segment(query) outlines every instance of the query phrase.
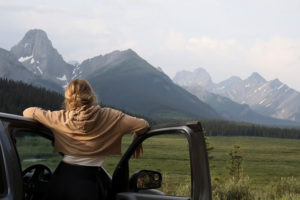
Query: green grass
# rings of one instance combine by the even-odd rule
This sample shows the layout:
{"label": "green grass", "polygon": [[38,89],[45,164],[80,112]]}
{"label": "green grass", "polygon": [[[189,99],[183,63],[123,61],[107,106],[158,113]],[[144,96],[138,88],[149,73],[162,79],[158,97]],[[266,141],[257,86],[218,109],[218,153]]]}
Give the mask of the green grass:
{"label": "green grass", "polygon": [[[243,162],[243,176],[249,176],[251,188],[258,189],[263,187],[271,183],[279,182],[282,177],[295,177],[299,184],[300,178],[300,140],[257,137],[225,137],[217,136],[215,137],[208,137],[209,144],[214,147],[210,154],[213,157],[210,161],[210,166],[211,178],[222,183],[228,180],[229,176],[227,167],[229,158],[228,154],[235,144],[239,144],[242,150]],[[136,170],[141,169],[151,169],[161,171],[168,181],[168,190],[172,194],[174,194],[176,186],[189,176],[189,164],[187,148],[187,144],[184,138],[161,137],[159,138],[153,138],[151,142],[147,140],[144,145],[144,149],[145,155],[139,160],[131,159],[134,164],[131,164],[131,173]],[[115,166],[120,157],[114,156],[108,159],[105,168],[112,173]],[[123,150],[130,144],[130,137],[126,136],[123,139]]]}
{"label": "green grass", "polygon": [[249,176],[251,180],[251,185],[255,187],[260,187],[275,181],[279,181],[281,177],[289,177],[293,176],[300,180],[300,140],[257,137],[220,137],[209,137],[209,142],[214,148],[212,151],[213,158],[210,163],[211,174],[212,178],[217,178],[223,182],[228,176],[228,170],[226,169],[228,157],[228,153],[234,144],[239,144],[243,152],[243,156],[244,160],[242,165],[244,176]]}
{"label": "green grass", "polygon": [[[212,180],[216,180],[221,183],[225,183],[229,178],[227,166],[228,166],[228,153],[235,144],[239,144],[243,152],[243,175],[249,177],[250,185],[252,189],[260,189],[271,183],[280,182],[282,177],[295,177],[298,185],[300,180],[300,140],[256,137],[225,137],[217,136],[215,137],[208,137],[209,144],[215,148],[209,154],[214,157],[210,160],[210,169]],[[163,185],[162,190],[170,194],[178,194],[177,190],[181,189],[191,181],[188,179],[190,172],[188,147],[186,138],[175,136],[160,136],[147,139],[144,143],[144,155],[139,159],[130,159],[130,175],[134,172],[138,170],[144,169],[160,171],[163,175]],[[53,171],[62,157],[52,153],[52,147],[50,142],[40,138],[34,137],[19,138],[17,144],[22,162],[23,169],[30,165],[37,163],[42,163],[47,164]],[[109,156],[104,167],[111,175],[122,156]],[[122,151],[124,152],[131,143],[131,136],[128,135],[123,138]],[[47,159],[46,161],[28,162],[28,158],[43,158]]]}

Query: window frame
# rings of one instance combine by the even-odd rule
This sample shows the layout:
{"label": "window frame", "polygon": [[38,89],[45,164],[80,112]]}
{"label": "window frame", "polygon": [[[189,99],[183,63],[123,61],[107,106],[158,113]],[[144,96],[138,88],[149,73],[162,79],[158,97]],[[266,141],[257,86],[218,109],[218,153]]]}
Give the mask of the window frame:
{"label": "window frame", "polygon": [[[192,196],[193,192],[193,185],[192,166],[190,141],[189,134],[189,130],[184,130],[187,128],[186,127],[179,129],[176,127],[174,128],[164,128],[156,130],[150,131],[147,134],[143,134],[136,138],[134,142],[129,146],[125,153],[122,157],[117,166],[113,174],[112,180],[113,188],[112,186],[113,190],[112,193],[116,194],[122,192],[127,192],[129,189],[129,162],[131,158],[131,156],[137,147],[141,143],[149,138],[161,135],[174,135],[179,134],[183,135],[188,142],[189,148],[190,171],[191,179],[191,194],[189,198]],[[168,196],[171,197],[177,197],[175,196]],[[115,180],[118,179],[118,181]],[[121,183],[123,184],[118,184]]]}
{"label": "window frame", "polygon": [[0,192],[0,197],[2,197],[6,196],[8,189],[8,187],[6,177],[7,177],[6,174],[5,166],[4,162],[4,158],[2,149],[2,145],[0,142],[0,175],[1,173],[0,179],[0,187],[4,187],[2,189],[0,188]]}
{"label": "window frame", "polygon": [[[17,141],[16,137],[18,137],[17,135],[21,133],[29,134],[36,135],[33,137],[40,137],[46,140],[49,140],[49,143],[50,141],[53,148],[54,144],[54,140],[51,134],[48,133],[50,132],[45,132],[45,130],[38,129],[22,128],[15,128],[12,132],[11,130],[10,136],[14,143],[14,147],[16,152],[17,158],[21,172],[22,171],[24,170],[23,167],[21,159],[19,150],[16,143]],[[56,153],[53,152],[53,154],[57,154]],[[59,154],[57,152],[58,156]]]}
{"label": "window frame", "polygon": [[[140,144],[149,137],[156,135],[172,133],[177,133],[184,134],[188,140],[190,157],[191,177],[191,197],[188,199],[199,200],[211,200],[212,198],[210,175],[209,165],[203,129],[199,121],[193,121],[189,122],[179,123],[160,125],[152,127],[148,132],[137,137],[129,147],[119,162],[114,172],[112,179],[112,185],[113,189],[112,194],[115,195],[122,193],[128,193],[129,169],[128,160],[132,155],[138,145]],[[178,199],[178,197],[174,197],[174,199]]]}

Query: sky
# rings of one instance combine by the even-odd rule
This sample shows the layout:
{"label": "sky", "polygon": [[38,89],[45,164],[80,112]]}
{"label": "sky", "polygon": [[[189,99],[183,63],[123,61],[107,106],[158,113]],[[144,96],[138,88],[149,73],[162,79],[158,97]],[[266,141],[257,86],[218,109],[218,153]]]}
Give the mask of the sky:
{"label": "sky", "polygon": [[185,70],[192,71],[197,68],[201,67],[207,70],[216,84],[234,75],[245,79],[254,72],[258,72],[267,80],[278,79],[300,92],[300,0],[294,0],[8,0],[0,0],[0,47],[8,50],[20,41],[28,30],[37,28],[46,31],[49,38],[54,46],[66,61],[82,61],[88,58],[106,54],[116,50],[125,50],[130,48],[155,67],[160,67],[172,79],[177,71]]}

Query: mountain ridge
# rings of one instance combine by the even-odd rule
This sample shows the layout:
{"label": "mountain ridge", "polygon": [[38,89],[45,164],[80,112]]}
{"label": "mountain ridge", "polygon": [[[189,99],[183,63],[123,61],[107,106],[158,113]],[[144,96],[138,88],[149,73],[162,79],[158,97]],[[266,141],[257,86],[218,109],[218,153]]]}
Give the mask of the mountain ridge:
{"label": "mountain ridge", "polygon": [[85,60],[79,64],[72,65],[65,62],[62,57],[54,47],[44,31],[38,29],[34,29],[27,32],[20,42],[16,45],[12,47],[10,52],[15,55],[17,63],[24,67],[40,80],[52,82],[54,84],[58,84],[63,88],[71,79],[78,78],[87,79],[91,84],[103,104],[126,110],[130,112],[149,116],[156,119],[165,120],[200,119],[200,118],[215,119],[221,119],[219,115],[207,104],[203,102],[193,95],[176,85],[162,72],[155,68],[131,49],[121,51],[117,50],[104,55],[99,55]]}
{"label": "mountain ridge", "polygon": [[[237,103],[242,104],[248,104],[252,110],[261,115],[278,119],[287,120],[296,122],[300,122],[300,93],[290,88],[285,84],[278,79],[268,81],[263,78],[259,73],[253,72],[250,76],[243,80],[239,77],[235,76],[230,77],[230,78],[218,83],[212,83],[209,87],[205,87],[206,90],[212,93],[228,98]],[[186,76],[185,79],[191,79],[191,76]],[[197,84],[196,80],[189,88],[190,87]],[[182,82],[176,82],[180,85]],[[180,76],[177,73],[176,76]],[[174,78],[175,82],[177,80]],[[202,83],[197,83],[200,85]]]}

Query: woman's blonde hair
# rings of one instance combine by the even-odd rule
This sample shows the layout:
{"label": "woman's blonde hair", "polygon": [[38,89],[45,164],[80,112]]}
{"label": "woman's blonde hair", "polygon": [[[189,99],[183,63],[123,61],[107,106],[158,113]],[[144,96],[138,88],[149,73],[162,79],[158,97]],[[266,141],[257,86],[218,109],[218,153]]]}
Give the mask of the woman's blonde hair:
{"label": "woman's blonde hair", "polygon": [[80,79],[73,79],[68,85],[65,90],[65,100],[64,105],[65,103],[65,109],[70,111],[71,110],[76,110],[82,107],[83,106],[88,106],[96,105],[97,103],[97,98],[95,94],[95,93],[90,85],[86,80]]}

